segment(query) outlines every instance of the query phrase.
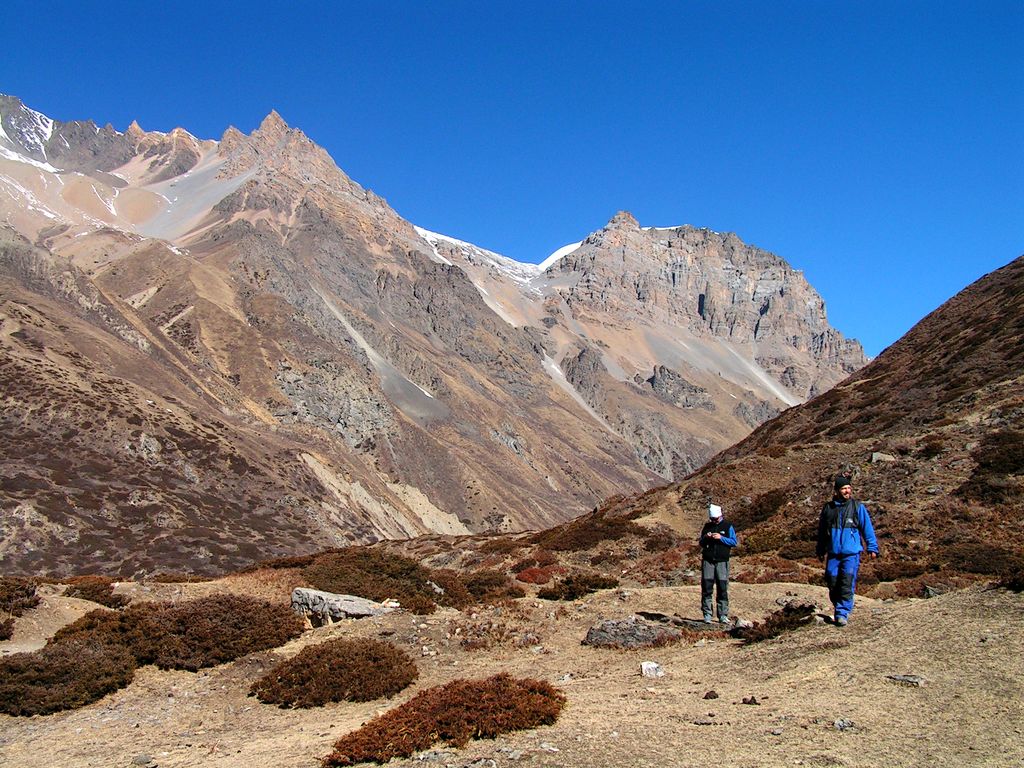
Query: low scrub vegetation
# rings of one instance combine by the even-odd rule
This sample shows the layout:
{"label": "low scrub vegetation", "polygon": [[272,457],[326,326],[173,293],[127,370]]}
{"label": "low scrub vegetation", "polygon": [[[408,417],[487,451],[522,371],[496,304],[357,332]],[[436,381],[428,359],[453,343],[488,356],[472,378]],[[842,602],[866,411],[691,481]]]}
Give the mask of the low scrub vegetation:
{"label": "low scrub vegetation", "polygon": [[744,627],[736,630],[736,635],[746,643],[754,643],[770,639],[805,625],[815,611],[814,606],[806,603],[789,603],[779,610],[773,612],[764,621],[756,623],[750,627]]}
{"label": "low scrub vegetation", "polygon": [[251,687],[250,693],[263,702],[287,708],[308,708],[341,701],[361,702],[390,697],[404,689],[418,677],[418,669],[410,656],[390,643],[371,639],[350,639],[340,638],[305,648],[292,658],[279,664]]}
{"label": "low scrub vegetation", "polygon": [[39,598],[36,594],[37,582],[31,579],[15,577],[0,577],[0,641],[9,639],[13,636],[14,618],[22,615],[25,610],[35,607],[39,602]]}
{"label": "low scrub vegetation", "polygon": [[494,738],[501,734],[554,723],[565,703],[565,697],[547,682],[528,679],[516,679],[504,673],[479,681],[459,680],[423,691],[401,706],[373,720],[335,743],[333,752],[322,761],[324,766],[347,766],[365,762],[385,763],[396,757],[408,757],[441,741],[456,747],[464,746],[472,738]]}
{"label": "low scrub vegetation", "polygon": [[619,583],[617,579],[597,574],[577,572],[567,576],[550,587],[542,589],[537,593],[539,598],[549,600],[575,600],[602,589],[615,588]]}
{"label": "low scrub vegetation", "polygon": [[43,714],[82,706],[130,683],[136,667],[151,663],[165,669],[195,670],[224,663],[244,655],[281,645],[302,632],[302,623],[289,608],[246,597],[223,595],[175,604],[140,603],[121,611],[96,609],[58,631],[42,650],[29,654],[16,654],[0,661],[0,696],[3,712],[20,715]]}
{"label": "low scrub vegetation", "polygon": [[337,593],[356,595],[378,601],[395,599],[407,610],[421,614],[432,613],[438,605],[461,608],[474,603],[498,600],[521,595],[506,577],[494,571],[484,569],[468,576],[461,576],[454,571],[429,569],[415,560],[376,549],[353,547],[319,556],[302,571],[304,578],[317,589]]}
{"label": "low scrub vegetation", "polygon": [[35,653],[18,653],[0,660],[0,711],[13,716],[43,715],[87,705],[131,683],[136,666],[134,656],[125,647],[110,647],[78,637],[62,643],[50,645]]}
{"label": "low scrub vegetation", "polygon": [[469,593],[477,603],[488,604],[525,596],[525,592],[522,588],[515,584],[502,572],[491,569],[482,569],[461,576],[462,581]]}
{"label": "low scrub vegetation", "polygon": [[95,575],[85,575],[67,580],[69,585],[65,592],[65,596],[88,600],[110,608],[121,608],[129,602],[127,598],[114,593],[114,581],[107,577]]}
{"label": "low scrub vegetation", "polygon": [[550,550],[559,551],[579,551],[591,549],[606,541],[616,541],[627,536],[646,537],[650,531],[633,521],[627,516],[611,516],[604,510],[596,510],[589,514],[562,525],[534,535],[529,541]]}

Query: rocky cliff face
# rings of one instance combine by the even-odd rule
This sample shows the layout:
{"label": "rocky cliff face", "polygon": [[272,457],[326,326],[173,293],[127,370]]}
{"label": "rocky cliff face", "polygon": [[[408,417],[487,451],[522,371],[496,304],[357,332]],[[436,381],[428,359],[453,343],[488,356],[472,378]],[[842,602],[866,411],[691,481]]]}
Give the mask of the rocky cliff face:
{"label": "rocky cliff face", "polygon": [[659,324],[684,330],[693,337],[711,337],[751,351],[754,362],[801,400],[825,390],[867,362],[859,342],[848,340],[828,325],[824,302],[802,276],[777,256],[742,242],[737,236],[686,226],[674,228],[642,228],[632,215],[622,212],[558,263],[557,271],[574,279],[561,293],[575,316],[624,326]]}
{"label": "rocky cliff face", "polygon": [[6,571],[71,570],[77,557],[110,571],[220,569],[268,556],[381,538],[543,527],[580,513],[602,498],[688,473],[765,418],[857,366],[856,347],[828,329],[819,298],[777,258],[701,230],[646,231],[624,214],[546,271],[411,226],[376,195],[349,179],[323,150],[273,112],[250,136],[229,128],[218,142],[198,140],[179,129],[167,135],[51,121],[6,96],[0,102],[0,182],[10,193],[1,204],[5,224],[0,252],[0,365],[5,381],[6,475],[1,495],[5,536],[0,561]]}

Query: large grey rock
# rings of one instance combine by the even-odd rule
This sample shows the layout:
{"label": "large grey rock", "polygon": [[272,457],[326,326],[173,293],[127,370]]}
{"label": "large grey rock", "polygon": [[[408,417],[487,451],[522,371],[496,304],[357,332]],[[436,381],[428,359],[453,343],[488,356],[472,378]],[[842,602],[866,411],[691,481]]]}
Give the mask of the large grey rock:
{"label": "large grey rock", "polygon": [[376,602],[368,599],[350,595],[344,595],[300,587],[293,590],[290,603],[294,612],[305,617],[315,626],[332,623],[347,618],[360,618],[385,614],[394,610],[394,606]]}
{"label": "large grey rock", "polygon": [[625,648],[647,648],[680,639],[682,634],[679,630],[664,626],[656,625],[632,617],[622,620],[609,620],[590,628],[582,644],[591,646]]}

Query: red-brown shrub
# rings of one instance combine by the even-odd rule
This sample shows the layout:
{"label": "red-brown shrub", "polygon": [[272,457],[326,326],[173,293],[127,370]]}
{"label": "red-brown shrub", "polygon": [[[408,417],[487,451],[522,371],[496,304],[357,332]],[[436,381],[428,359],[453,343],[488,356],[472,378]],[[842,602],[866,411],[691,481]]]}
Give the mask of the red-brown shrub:
{"label": "red-brown shrub", "polygon": [[14,619],[12,618],[0,620],[0,641],[10,640],[13,635],[14,625]]}
{"label": "red-brown shrub", "polygon": [[114,585],[113,580],[107,577],[96,575],[84,575],[66,580],[69,585],[64,596],[88,600],[110,608],[119,608],[128,604],[129,600],[123,596],[114,594]]}
{"label": "red-brown shrub", "polygon": [[576,572],[567,576],[550,587],[539,590],[537,596],[542,599],[553,600],[575,600],[601,589],[615,588],[619,583],[617,579],[597,574]]}
{"label": "red-brown shrub", "polygon": [[526,594],[522,588],[515,584],[502,572],[491,569],[481,569],[461,576],[463,583],[476,602],[487,604],[497,602],[502,600],[522,597]]}
{"label": "red-brown shrub", "polygon": [[648,530],[623,516],[613,517],[608,515],[606,511],[602,510],[578,518],[560,526],[535,534],[529,541],[548,549],[558,551],[579,551],[589,549],[605,541],[617,540],[630,535],[642,537],[647,535]]}
{"label": "red-brown shrub", "polygon": [[803,603],[789,603],[771,614],[762,622],[755,623],[752,627],[746,627],[738,629],[735,634],[746,643],[753,643],[770,639],[805,625],[815,611],[814,606]]}
{"label": "red-brown shrub", "polygon": [[461,748],[472,738],[495,738],[500,734],[554,723],[565,703],[565,696],[547,682],[527,679],[515,679],[505,673],[477,681],[458,680],[422,692],[401,706],[375,719],[336,742],[334,751],[323,760],[324,767],[353,765],[362,762],[384,763],[396,757],[407,757],[442,741]]}
{"label": "red-brown shrub", "polygon": [[59,644],[49,645],[35,653],[18,653],[0,660],[0,711],[17,716],[41,715],[87,705],[128,684],[134,677],[135,659],[127,649],[77,638]]}
{"label": "red-brown shrub", "polygon": [[31,579],[16,577],[0,577],[0,614],[5,613],[13,617],[21,616],[24,611],[36,606],[40,600],[36,593],[37,582]]}
{"label": "red-brown shrub", "polygon": [[339,638],[305,648],[292,658],[279,664],[252,685],[250,693],[263,702],[285,707],[307,708],[340,701],[362,702],[393,696],[411,684],[418,677],[418,670],[411,656],[389,643],[371,639],[351,639]]}
{"label": "red-brown shrub", "polygon": [[230,661],[252,652],[278,647],[303,632],[302,621],[287,607],[247,597],[225,594],[179,603],[142,603],[131,606],[122,612],[100,610],[92,611],[56,633],[49,644],[60,644],[75,638],[87,639],[105,646],[118,646],[130,650],[139,665],[152,663],[164,669],[196,670]]}
{"label": "red-brown shrub", "polygon": [[555,573],[564,570],[556,566],[550,566],[548,567],[529,567],[517,573],[515,577],[520,582],[531,584],[545,584],[550,582]]}
{"label": "red-brown shrub", "polygon": [[304,624],[289,607],[238,595],[217,595],[176,604],[160,604],[153,607],[146,617],[146,623],[153,627],[153,634],[142,645],[144,655],[160,668],[194,671],[230,661],[250,653],[277,647],[300,635]]}
{"label": "red-brown shrub", "polygon": [[449,597],[449,590],[439,593],[428,582],[441,586],[442,581],[454,587],[458,582],[458,577],[452,572],[436,572],[422,566],[416,560],[378,550],[361,547],[351,547],[321,556],[303,570],[303,575],[315,588],[330,592],[355,595],[375,600],[396,599],[405,609],[415,613],[429,613],[436,609],[436,604],[458,605],[460,601],[470,602],[468,593],[463,585]]}

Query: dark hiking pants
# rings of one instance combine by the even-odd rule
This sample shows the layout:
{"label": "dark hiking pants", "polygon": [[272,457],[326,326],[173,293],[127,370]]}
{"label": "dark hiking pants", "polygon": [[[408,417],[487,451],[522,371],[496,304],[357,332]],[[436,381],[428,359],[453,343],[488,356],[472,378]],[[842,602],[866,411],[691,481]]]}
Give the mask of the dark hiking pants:
{"label": "dark hiking pants", "polygon": [[717,589],[717,614],[719,619],[725,619],[729,616],[728,593],[729,569],[729,561],[713,562],[703,559],[702,568],[701,588],[702,596],[702,609],[704,617],[713,617],[713,594]]}

